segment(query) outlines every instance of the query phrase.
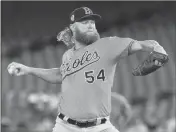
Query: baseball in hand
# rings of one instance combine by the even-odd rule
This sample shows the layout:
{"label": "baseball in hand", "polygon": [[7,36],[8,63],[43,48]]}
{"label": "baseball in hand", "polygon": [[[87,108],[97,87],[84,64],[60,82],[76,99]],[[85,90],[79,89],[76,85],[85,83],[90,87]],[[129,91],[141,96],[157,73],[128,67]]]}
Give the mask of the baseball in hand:
{"label": "baseball in hand", "polygon": [[10,69],[9,67],[8,71],[10,75],[14,75],[17,74],[18,70],[14,67],[16,66],[10,66]]}

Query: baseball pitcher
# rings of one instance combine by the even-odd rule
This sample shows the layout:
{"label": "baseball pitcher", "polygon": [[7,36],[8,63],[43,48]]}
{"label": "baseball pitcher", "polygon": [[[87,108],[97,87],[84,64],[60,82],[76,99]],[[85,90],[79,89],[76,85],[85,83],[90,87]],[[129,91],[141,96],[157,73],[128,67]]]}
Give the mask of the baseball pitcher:
{"label": "baseball pitcher", "polygon": [[101,38],[97,31],[95,23],[102,18],[101,16],[92,12],[92,10],[87,7],[81,7],[74,10],[70,15],[70,25],[60,33],[57,37],[59,41],[64,41],[68,45],[70,49],[64,54],[63,58],[63,62],[60,68],[46,69],[36,68],[30,67],[14,62],[8,65],[8,69],[9,73],[17,76],[30,74],[38,77],[52,83],[62,83],[62,92],[59,99],[58,114],[55,125],[52,132],[118,132],[118,130],[110,123],[109,118],[111,110],[111,90],[113,83],[113,79],[116,67],[120,60],[138,51],[144,51],[150,53],[147,57],[137,68],[132,70],[132,74],[135,76],[144,76],[149,74],[155,71],[161,67],[168,62],[168,56],[166,52],[163,47],[159,45],[157,41],[153,40],[138,41],[130,38],[109,37]]}

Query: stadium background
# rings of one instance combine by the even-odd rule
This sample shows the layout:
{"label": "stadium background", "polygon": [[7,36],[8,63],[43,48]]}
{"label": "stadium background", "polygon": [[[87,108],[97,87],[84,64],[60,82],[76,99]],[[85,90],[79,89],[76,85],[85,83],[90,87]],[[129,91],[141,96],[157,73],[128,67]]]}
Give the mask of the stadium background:
{"label": "stadium background", "polygon": [[131,74],[131,70],[141,61],[146,57],[147,53],[138,53],[124,60],[120,67],[116,72],[114,80],[114,86],[112,91],[122,93],[133,105],[144,104],[150,104],[146,107],[156,106],[157,101],[160,99],[166,100],[167,103],[163,105],[164,117],[164,121],[171,119],[174,115],[175,102],[173,101],[175,98],[175,29],[175,21],[176,15],[175,6],[175,2],[114,2],[102,2],[58,2],[54,1],[50,2],[45,1],[35,2],[12,2],[8,2],[1,2],[1,78],[1,112],[2,116],[1,121],[1,126],[3,131],[30,131],[51,131],[57,112],[57,97],[61,86],[58,84],[49,84],[41,80],[31,76],[13,77],[8,74],[6,68],[10,62],[15,61],[29,66],[41,68],[48,68],[59,67],[61,63],[61,59],[62,55],[66,49],[65,44],[56,42],[56,34],[69,24],[69,15],[72,10],[81,6],[86,6],[91,8],[94,12],[99,14],[102,16],[103,20],[97,24],[97,28],[101,36],[111,36],[130,37],[139,40],[153,39],[158,41],[166,50],[169,55],[170,59],[168,64],[154,73],[144,77],[133,77]]}

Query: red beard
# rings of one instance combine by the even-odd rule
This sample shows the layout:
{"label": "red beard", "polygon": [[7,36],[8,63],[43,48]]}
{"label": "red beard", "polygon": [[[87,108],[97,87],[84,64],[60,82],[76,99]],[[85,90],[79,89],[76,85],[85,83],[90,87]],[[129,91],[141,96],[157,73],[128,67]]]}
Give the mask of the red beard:
{"label": "red beard", "polygon": [[100,39],[100,36],[98,32],[97,31],[91,32],[91,34],[87,32],[84,33],[80,32],[77,28],[75,38],[78,42],[88,45],[89,45],[95,42],[99,39]]}

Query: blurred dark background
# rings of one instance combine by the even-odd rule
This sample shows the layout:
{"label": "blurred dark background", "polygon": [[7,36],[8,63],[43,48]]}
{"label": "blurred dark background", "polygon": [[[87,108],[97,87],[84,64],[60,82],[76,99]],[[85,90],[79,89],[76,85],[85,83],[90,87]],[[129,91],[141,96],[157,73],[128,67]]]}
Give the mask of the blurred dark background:
{"label": "blurred dark background", "polygon": [[[1,93],[1,112],[2,114],[1,125],[3,132],[9,132],[13,131],[20,132],[37,132],[35,131],[47,132],[51,131],[57,114],[57,99],[60,89],[60,85],[53,84],[49,84],[41,80],[31,76],[15,77],[11,77],[8,73],[6,69],[9,63],[13,61],[34,67],[48,68],[59,67],[61,63],[61,58],[67,47],[62,43],[58,43],[55,36],[69,24],[69,14],[76,8],[82,6],[86,6],[90,8],[96,13],[100,14],[103,19],[97,24],[97,28],[101,36],[102,37],[109,36],[130,37],[139,40],[153,39],[159,42],[166,50],[169,55],[170,59],[169,63],[157,71],[145,77],[133,77],[131,73],[132,68],[133,68],[146,57],[146,53],[138,53],[124,60],[124,62],[116,72],[114,80],[114,87],[111,91],[120,93],[126,97],[133,107],[134,112],[141,116],[134,117],[128,127],[122,131],[126,132],[139,131],[162,131],[173,132],[168,128],[173,128],[175,119],[175,52],[175,42],[176,2],[169,2],[165,1],[155,2],[149,1],[143,2],[137,1],[131,2],[133,1],[94,1],[83,2],[79,1],[65,1],[67,2],[57,1],[1,1],[1,63],[2,86]],[[156,110],[159,114],[155,114]]]}

